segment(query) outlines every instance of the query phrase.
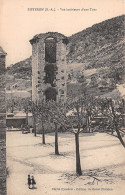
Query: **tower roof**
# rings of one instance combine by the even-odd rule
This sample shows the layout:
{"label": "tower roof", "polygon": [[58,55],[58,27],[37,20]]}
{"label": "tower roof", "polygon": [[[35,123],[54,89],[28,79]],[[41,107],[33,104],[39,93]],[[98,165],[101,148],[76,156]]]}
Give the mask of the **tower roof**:
{"label": "tower roof", "polygon": [[68,38],[62,34],[57,32],[46,32],[48,33],[43,33],[35,35],[30,41],[31,44],[37,40],[41,39],[45,39],[50,37],[55,38],[57,42],[61,40],[68,40]]}
{"label": "tower roof", "polygon": [[4,52],[4,51],[0,45],[0,55],[6,55],[8,53]]}

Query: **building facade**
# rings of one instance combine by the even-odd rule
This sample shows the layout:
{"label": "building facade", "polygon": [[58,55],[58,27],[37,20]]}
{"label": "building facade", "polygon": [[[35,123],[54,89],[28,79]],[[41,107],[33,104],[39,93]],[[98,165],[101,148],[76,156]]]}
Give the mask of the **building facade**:
{"label": "building facade", "polygon": [[61,100],[62,101],[66,101],[67,91],[66,80],[67,82],[66,66],[67,68],[66,55],[66,46],[68,42],[68,38],[63,35],[59,33],[55,32],[48,32],[48,33],[36,35],[30,41],[30,42],[32,46],[32,100],[34,101],[42,99],[49,100],[53,100],[57,101]]}
{"label": "building facade", "polygon": [[2,195],[6,195],[6,112],[5,95],[5,62],[6,54],[0,46],[0,194]]}

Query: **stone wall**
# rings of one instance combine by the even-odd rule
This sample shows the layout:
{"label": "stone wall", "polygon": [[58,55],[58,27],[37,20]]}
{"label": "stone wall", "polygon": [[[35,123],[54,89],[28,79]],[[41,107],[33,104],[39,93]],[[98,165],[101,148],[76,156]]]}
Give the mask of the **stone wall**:
{"label": "stone wall", "polygon": [[58,96],[58,98],[64,101],[66,101],[67,91],[67,84],[66,86],[67,78],[67,71],[66,56],[66,44],[65,44],[61,41],[62,42],[58,42],[57,45],[57,65],[58,69],[57,80]]}
{"label": "stone wall", "polygon": [[6,57],[5,51],[4,53],[1,47],[0,48],[0,195],[5,195],[6,193],[6,114],[5,97],[5,55]]}
{"label": "stone wall", "polygon": [[34,101],[38,100],[37,99],[38,90],[36,86],[38,82],[38,77],[37,79],[38,75],[37,77],[38,71],[38,57],[37,53],[38,53],[37,41],[33,43],[32,48],[32,100]]}

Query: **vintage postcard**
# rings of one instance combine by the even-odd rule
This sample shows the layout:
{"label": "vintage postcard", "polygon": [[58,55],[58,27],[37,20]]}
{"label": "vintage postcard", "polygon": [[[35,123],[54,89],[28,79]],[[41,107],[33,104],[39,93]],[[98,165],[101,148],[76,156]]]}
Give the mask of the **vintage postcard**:
{"label": "vintage postcard", "polygon": [[123,195],[125,191],[125,89],[124,30],[125,15],[124,14],[124,0],[113,0],[109,1],[91,0],[10,0],[1,0],[0,5],[0,195],[78,195]]}

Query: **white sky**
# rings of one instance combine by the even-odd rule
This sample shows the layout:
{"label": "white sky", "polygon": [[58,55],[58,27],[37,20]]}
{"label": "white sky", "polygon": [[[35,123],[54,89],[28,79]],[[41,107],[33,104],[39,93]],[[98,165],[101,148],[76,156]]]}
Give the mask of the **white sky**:
{"label": "white sky", "polygon": [[[91,27],[93,24],[98,23],[111,18],[124,14],[124,6],[125,0],[0,0],[0,44],[7,53],[7,58],[6,62],[7,66],[20,61],[32,55],[32,48],[29,41],[33,36],[40,33],[44,33],[49,31],[58,32],[68,36],[83,30],[88,27]],[[95,11],[61,11],[60,8],[71,8],[80,9],[84,8],[87,9],[92,8],[97,10]],[[27,11],[28,8],[55,8],[57,11]]]}

